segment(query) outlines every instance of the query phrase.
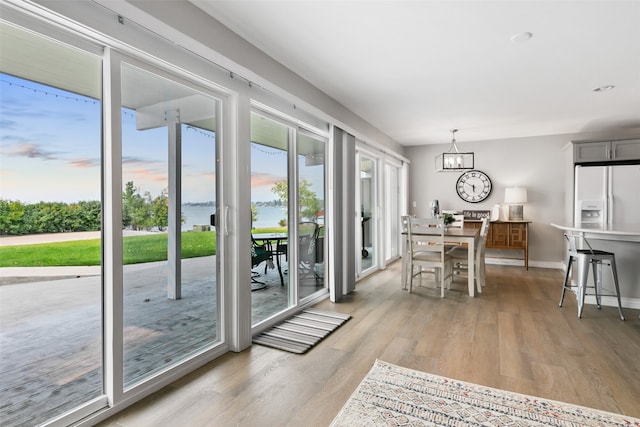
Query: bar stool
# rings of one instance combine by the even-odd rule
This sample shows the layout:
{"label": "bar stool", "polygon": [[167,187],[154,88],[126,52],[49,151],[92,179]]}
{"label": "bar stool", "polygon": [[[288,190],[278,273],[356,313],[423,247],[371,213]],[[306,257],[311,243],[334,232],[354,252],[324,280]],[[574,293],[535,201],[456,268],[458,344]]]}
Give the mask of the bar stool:
{"label": "bar stool", "polygon": [[[592,267],[594,278],[594,292],[596,299],[596,307],[600,309],[601,296],[616,296],[618,303],[618,309],[621,320],[625,320],[622,309],[619,289],[617,272],[614,253],[598,250],[594,250],[584,236],[564,233],[569,243],[568,259],[559,306],[562,307],[565,291],[571,287],[568,283],[572,263],[574,259],[578,261],[578,317],[581,318],[584,304],[585,296],[587,292],[587,283],[590,265]],[[602,294],[602,264],[610,266],[612,271],[615,289],[615,294]],[[577,249],[576,240],[579,238],[585,242],[589,249]]]}

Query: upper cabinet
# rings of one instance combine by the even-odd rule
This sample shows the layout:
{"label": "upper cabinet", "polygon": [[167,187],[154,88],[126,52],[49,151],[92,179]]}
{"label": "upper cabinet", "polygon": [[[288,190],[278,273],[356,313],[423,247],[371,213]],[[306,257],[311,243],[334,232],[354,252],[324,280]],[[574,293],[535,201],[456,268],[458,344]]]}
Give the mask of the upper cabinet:
{"label": "upper cabinet", "polygon": [[574,164],[593,163],[623,162],[636,160],[640,162],[640,138],[634,139],[608,141],[574,141]]}

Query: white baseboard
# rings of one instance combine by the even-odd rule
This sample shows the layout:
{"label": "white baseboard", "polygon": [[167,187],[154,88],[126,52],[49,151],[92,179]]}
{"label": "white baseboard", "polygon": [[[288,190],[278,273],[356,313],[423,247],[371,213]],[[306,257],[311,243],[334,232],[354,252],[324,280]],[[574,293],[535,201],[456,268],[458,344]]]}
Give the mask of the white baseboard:
{"label": "white baseboard", "polygon": [[[524,260],[518,259],[507,258],[503,258],[485,257],[485,264],[502,265],[520,266],[524,267]],[[529,260],[529,267],[534,267],[552,269],[564,269],[564,264],[561,262],[535,261]]]}
{"label": "white baseboard", "polygon": [[[634,298],[629,298],[621,297],[621,304],[623,309],[640,309],[640,299]],[[618,307],[617,298],[614,296],[605,296],[601,298],[601,305],[609,307]],[[594,295],[585,295],[585,304],[592,305],[596,305],[596,300]],[[570,291],[577,295],[577,286],[572,286]]]}

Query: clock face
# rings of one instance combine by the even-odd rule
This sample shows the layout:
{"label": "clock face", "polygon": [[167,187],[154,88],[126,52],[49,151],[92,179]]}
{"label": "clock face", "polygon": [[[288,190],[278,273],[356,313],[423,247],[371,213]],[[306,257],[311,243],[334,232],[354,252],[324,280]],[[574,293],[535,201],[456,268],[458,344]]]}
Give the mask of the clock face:
{"label": "clock face", "polygon": [[478,170],[472,170],[462,174],[458,179],[456,185],[456,190],[459,197],[465,201],[472,203],[476,203],[484,201],[490,195],[492,188],[492,183],[488,176],[484,173]]}

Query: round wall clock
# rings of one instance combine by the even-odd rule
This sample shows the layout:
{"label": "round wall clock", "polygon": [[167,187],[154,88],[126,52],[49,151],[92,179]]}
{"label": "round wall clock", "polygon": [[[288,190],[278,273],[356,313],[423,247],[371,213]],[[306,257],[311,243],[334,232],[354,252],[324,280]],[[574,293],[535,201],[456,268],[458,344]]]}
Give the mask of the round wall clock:
{"label": "round wall clock", "polygon": [[471,170],[464,173],[457,179],[456,188],[457,193],[462,200],[472,203],[478,203],[484,201],[490,195],[492,188],[492,184],[490,179],[484,172],[477,170]]}

